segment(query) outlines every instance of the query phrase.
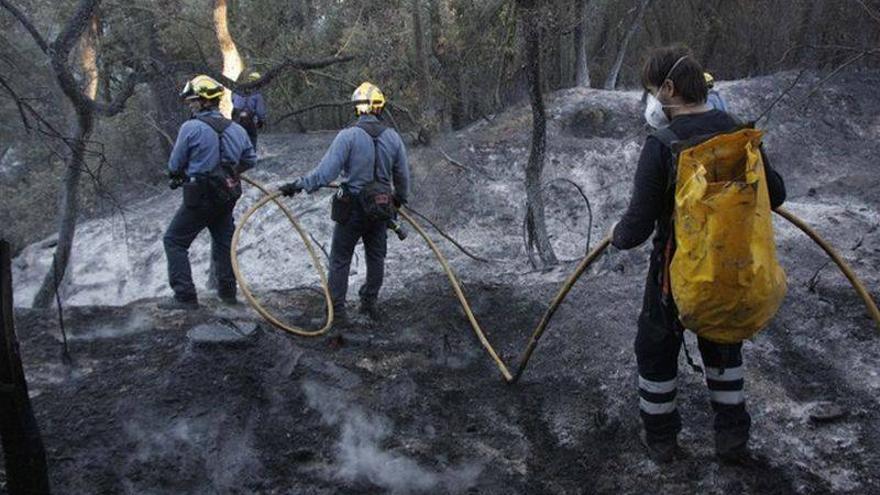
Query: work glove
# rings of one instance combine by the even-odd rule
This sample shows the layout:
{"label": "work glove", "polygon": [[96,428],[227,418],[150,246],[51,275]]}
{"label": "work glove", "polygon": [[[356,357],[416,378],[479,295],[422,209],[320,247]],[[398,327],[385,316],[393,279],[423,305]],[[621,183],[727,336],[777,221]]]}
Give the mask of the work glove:
{"label": "work glove", "polygon": [[303,190],[302,182],[301,178],[294,181],[283,185],[280,187],[280,192],[285,196],[291,197]]}
{"label": "work glove", "polygon": [[169,189],[174,190],[182,186],[186,182],[187,178],[185,173],[181,171],[169,171]]}
{"label": "work glove", "polygon": [[403,206],[407,204],[407,199],[397,194],[394,194],[392,200],[393,198],[393,203],[395,207],[395,208],[399,209]]}

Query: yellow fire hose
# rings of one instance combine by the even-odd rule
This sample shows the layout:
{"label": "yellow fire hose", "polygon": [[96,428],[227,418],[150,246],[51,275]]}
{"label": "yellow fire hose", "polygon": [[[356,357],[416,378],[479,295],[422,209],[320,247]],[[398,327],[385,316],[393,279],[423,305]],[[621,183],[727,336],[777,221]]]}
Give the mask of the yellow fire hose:
{"label": "yellow fire hose", "polygon": [[[231,249],[232,264],[235,276],[247,300],[258,313],[277,327],[294,334],[304,336],[316,336],[324,334],[332,325],[333,311],[327,280],[318,258],[305,232],[294,216],[278,199],[280,193],[270,193],[262,186],[250,179],[242,178],[267,195],[251,207],[242,218],[234,234]],[[308,331],[287,325],[276,318],[255,300],[241,274],[237,256],[237,248],[241,231],[253,214],[270,202],[274,202],[280,207],[303,241],[319,274],[328,309],[328,318],[324,327],[316,331]],[[460,281],[439,249],[421,226],[405,209],[401,208],[399,213],[425,241],[443,268],[476,336],[499,370],[507,383],[516,383],[522,375],[532,355],[555,313],[575,284],[583,274],[601,255],[611,243],[610,236],[602,240],[578,265],[565,281],[547,309],[533,333],[521,358],[515,374],[511,374],[510,370],[492,346],[479,324],[463,292]],[[844,273],[865,303],[872,317],[880,329],[880,312],[866,289],[847,264],[828,243],[796,216],[781,207],[776,212],[804,232],[826,252]]]}
{"label": "yellow fire hose", "polygon": [[783,208],[777,208],[776,213],[783,217],[801,230],[823,249],[835,263],[848,279],[865,304],[869,313],[877,325],[880,330],[880,311],[862,282],[858,278],[848,265],[833,248],[812,229],[799,218],[790,212]]}
{"label": "yellow fire hose", "polygon": [[[249,304],[265,319],[280,329],[293,334],[305,337],[313,337],[323,335],[331,328],[333,321],[333,307],[326,274],[321,265],[320,260],[306,233],[293,214],[278,198],[282,193],[271,193],[259,183],[242,175],[242,180],[252,185],[264,193],[264,197],[246,211],[235,230],[231,244],[231,257],[233,272],[240,288]],[[300,237],[308,252],[318,274],[325,298],[327,309],[327,317],[325,325],[319,330],[311,331],[284,323],[274,316],[256,300],[241,273],[237,254],[241,233],[243,228],[254,213],[269,202],[274,202],[283,212]]]}
{"label": "yellow fire hose", "polygon": [[405,207],[398,210],[399,214],[411,225],[426,242],[443,268],[464,311],[476,335],[481,343],[495,363],[507,383],[512,383],[514,379],[506,365],[488,341],[484,333],[476,319],[463,292],[458,279],[450,267],[447,261],[435,244],[419,224],[405,211]]}

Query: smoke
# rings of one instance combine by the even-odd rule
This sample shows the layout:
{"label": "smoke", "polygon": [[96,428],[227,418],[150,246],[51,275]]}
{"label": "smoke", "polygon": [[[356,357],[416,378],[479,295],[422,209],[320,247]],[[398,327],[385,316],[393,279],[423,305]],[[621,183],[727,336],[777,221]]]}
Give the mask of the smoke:
{"label": "smoke", "polygon": [[336,445],[336,476],[348,482],[366,480],[393,493],[430,492],[435,493],[439,491],[459,493],[475,485],[483,466],[472,463],[449,468],[441,472],[435,472],[420,466],[414,459],[382,448],[382,442],[394,432],[388,419],[371,415],[347,402],[339,391],[322,387],[312,382],[305,382],[303,386],[309,406],[318,410],[326,424],[340,427],[340,436]]}
{"label": "smoke", "polygon": [[181,418],[169,423],[160,422],[157,418],[156,423],[147,424],[135,421],[128,422],[125,426],[125,431],[129,438],[134,441],[135,447],[130,456],[127,471],[135,476],[124,476],[127,493],[142,493],[152,487],[137,486],[142,477],[135,473],[145,465],[166,466],[178,470],[178,474],[186,478],[195,477],[201,493],[226,493],[239,491],[248,484],[261,469],[257,454],[253,447],[253,434],[255,423],[252,417],[240,426],[239,421],[224,414],[216,414],[211,416],[195,418]]}
{"label": "smoke", "polygon": [[138,309],[133,309],[124,324],[120,325],[103,325],[85,332],[68,336],[72,340],[89,340],[104,339],[128,336],[147,331],[155,327],[153,317],[146,310]]}

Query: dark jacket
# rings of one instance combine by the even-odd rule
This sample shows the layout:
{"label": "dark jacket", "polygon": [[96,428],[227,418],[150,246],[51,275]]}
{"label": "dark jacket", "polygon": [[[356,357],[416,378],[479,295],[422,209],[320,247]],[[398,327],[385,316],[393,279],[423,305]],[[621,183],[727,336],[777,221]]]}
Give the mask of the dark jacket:
{"label": "dark jacket", "polygon": [[[654,239],[655,254],[661,251],[669,237],[674,201],[674,188],[670,186],[671,173],[675,164],[671,150],[665,146],[655,136],[649,136],[642,150],[635,176],[633,190],[629,206],[623,217],[614,229],[612,242],[614,246],[620,249],[630,249],[638,246],[648,239],[656,229],[657,234]],[[670,128],[682,141],[698,136],[730,131],[734,130],[738,125],[737,121],[727,113],[717,110],[712,110],[703,113],[676,116],[671,122]],[[762,149],[768,186],[771,207],[775,209],[784,202],[786,195],[783,179],[772,167]]]}

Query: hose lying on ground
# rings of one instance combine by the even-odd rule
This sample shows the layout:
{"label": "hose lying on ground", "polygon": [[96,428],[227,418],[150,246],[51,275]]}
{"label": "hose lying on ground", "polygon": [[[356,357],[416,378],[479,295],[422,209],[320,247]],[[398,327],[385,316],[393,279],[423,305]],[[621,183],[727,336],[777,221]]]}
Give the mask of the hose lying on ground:
{"label": "hose lying on ground", "polygon": [[[331,327],[333,318],[332,304],[326,277],[318,258],[306,234],[292,213],[277,199],[280,193],[271,194],[263,187],[250,179],[242,178],[268,195],[251,207],[242,218],[234,234],[231,249],[232,264],[236,279],[246,298],[258,313],[277,327],[294,334],[304,336],[320,336]],[[319,274],[327,305],[328,318],[324,327],[316,331],[309,331],[286,325],[272,315],[255,300],[241,274],[237,256],[237,248],[241,231],[252,215],[269,202],[275,202],[283,211],[303,241]],[[551,302],[533,333],[521,358],[515,374],[511,374],[510,370],[488,340],[477,320],[462,289],[460,281],[437,246],[417,221],[408,213],[411,209],[404,207],[398,211],[402,218],[410,224],[429,246],[446,274],[476,336],[499,370],[507,383],[516,383],[524,372],[533,353],[557,310],[581,276],[601,255],[611,243],[610,236],[602,240],[578,265],[566,280]],[[880,312],[862,283],[837,253],[820,237],[801,220],[786,210],[779,208],[777,213],[806,233],[829,255],[848,278],[865,303],[871,315],[880,328]]]}
{"label": "hose lying on ground", "polygon": [[[264,193],[264,197],[246,211],[235,230],[231,244],[231,257],[233,271],[237,282],[248,303],[265,319],[280,329],[293,334],[306,337],[313,337],[323,335],[332,327],[333,319],[333,307],[326,274],[322,267],[320,260],[306,233],[291,211],[278,199],[281,193],[271,193],[259,183],[242,175],[242,180],[255,187]],[[327,308],[327,316],[325,325],[318,330],[312,331],[286,324],[273,315],[256,300],[241,273],[237,252],[240,238],[243,228],[254,213],[269,202],[274,202],[283,212],[300,237],[308,252],[312,262],[318,273],[323,291]]]}
{"label": "hose lying on ground", "polygon": [[610,237],[604,240],[587,256],[583,259],[576,269],[568,278],[546,311],[541,321],[533,334],[515,375],[511,374],[507,366],[497,353],[486,337],[475,316],[462,290],[460,281],[450,267],[446,259],[421,226],[406,212],[406,208],[402,208],[399,213],[417,232],[425,241],[433,252],[446,274],[476,336],[495,363],[507,383],[515,383],[522,374],[540,338],[549,324],[552,317],[578,279],[586,270],[602,253],[610,243]]}
{"label": "hose lying on ground", "polygon": [[513,382],[513,377],[505,364],[489,342],[476,319],[462,290],[459,280],[450,267],[447,261],[435,244],[415,219],[407,213],[405,206],[399,210],[400,216],[410,224],[425,241],[433,252],[443,268],[464,311],[478,339],[493,360],[506,381]]}
{"label": "hose lying on ground", "polygon": [[880,311],[862,282],[858,278],[848,265],[833,248],[802,220],[784,208],[778,208],[775,212],[784,218],[801,230],[820,246],[837,265],[850,282],[865,304],[869,313],[877,325],[880,330]]}

